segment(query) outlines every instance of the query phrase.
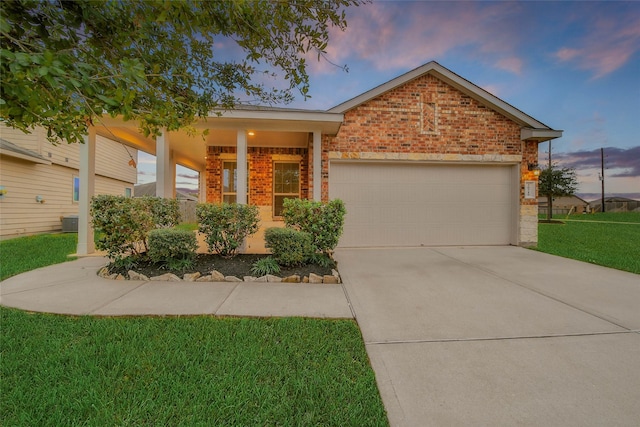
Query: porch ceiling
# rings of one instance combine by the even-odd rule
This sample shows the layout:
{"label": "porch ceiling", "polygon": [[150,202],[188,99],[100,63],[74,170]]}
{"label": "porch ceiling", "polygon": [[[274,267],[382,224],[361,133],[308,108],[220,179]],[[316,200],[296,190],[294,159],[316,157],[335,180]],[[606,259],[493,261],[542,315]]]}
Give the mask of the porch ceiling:
{"label": "porch ceiling", "polygon": [[[304,147],[308,145],[310,132],[318,131],[324,134],[336,134],[343,120],[343,114],[298,110],[244,110],[228,111],[199,120],[194,126],[197,132],[191,135],[185,130],[169,132],[167,136],[176,163],[200,171],[205,169],[206,147],[210,145],[217,146],[236,146],[237,130],[244,130],[250,133],[247,138],[248,146],[283,147]],[[145,137],[139,130],[138,121],[125,121],[121,119],[105,116],[96,127],[97,134],[151,154],[156,155],[156,143],[154,137]],[[208,129],[208,135],[201,134],[204,129]]]}

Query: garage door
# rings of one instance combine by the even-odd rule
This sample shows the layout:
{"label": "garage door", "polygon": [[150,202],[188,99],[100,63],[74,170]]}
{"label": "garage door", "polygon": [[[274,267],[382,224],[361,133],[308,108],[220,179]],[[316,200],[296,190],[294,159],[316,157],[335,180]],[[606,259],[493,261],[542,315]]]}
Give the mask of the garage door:
{"label": "garage door", "polygon": [[501,245],[513,243],[516,188],[514,184],[514,166],[414,164],[398,163],[363,163],[331,162],[330,167],[329,195],[331,199],[340,198],[345,202],[347,212],[344,231],[339,247],[396,246],[489,245]]}

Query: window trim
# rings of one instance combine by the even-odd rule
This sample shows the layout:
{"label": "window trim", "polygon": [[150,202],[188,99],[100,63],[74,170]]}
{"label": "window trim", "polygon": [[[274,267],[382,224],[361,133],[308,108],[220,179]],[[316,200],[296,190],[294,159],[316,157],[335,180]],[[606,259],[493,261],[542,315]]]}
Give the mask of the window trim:
{"label": "window trim", "polygon": [[[301,198],[302,177],[301,164],[301,160],[274,160],[272,164],[272,217],[275,219],[282,219],[282,215],[276,215],[276,197],[287,196],[294,196],[299,199]],[[298,189],[297,193],[276,193],[275,189],[276,183],[276,164],[296,164],[298,168]]]}
{"label": "window trim", "polygon": [[[236,196],[237,201],[237,191],[231,192],[224,192],[225,185],[224,184],[224,179],[225,163],[236,163],[236,171],[237,169],[237,158],[233,157],[233,158],[224,156],[226,157],[220,159],[221,165],[220,184],[221,200],[224,204],[224,198],[231,195]],[[249,159],[247,159],[247,204],[249,204],[250,197],[249,184],[250,180],[250,176]],[[235,201],[231,203],[236,203]]]}

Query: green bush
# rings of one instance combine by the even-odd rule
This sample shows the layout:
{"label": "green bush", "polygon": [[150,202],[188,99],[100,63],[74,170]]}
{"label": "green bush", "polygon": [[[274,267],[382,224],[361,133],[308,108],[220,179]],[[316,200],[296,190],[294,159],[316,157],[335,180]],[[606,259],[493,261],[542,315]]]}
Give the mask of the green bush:
{"label": "green bush", "polygon": [[274,258],[278,264],[285,266],[292,266],[301,265],[307,263],[314,253],[314,247],[312,241],[312,237],[308,233],[289,228],[274,227],[266,229],[265,234],[266,247],[271,249]]}
{"label": "green bush", "polygon": [[280,273],[280,268],[276,260],[272,257],[267,257],[257,260],[253,265],[251,271],[255,276],[264,276],[270,274],[275,275]]}
{"label": "green bush", "polygon": [[301,231],[308,233],[312,236],[315,250],[329,255],[337,245],[343,230],[345,210],[344,203],[339,199],[335,199],[327,203],[325,203],[302,199],[285,199],[283,206],[283,217],[286,226],[295,228]]}
{"label": "green bush", "polygon": [[195,253],[198,246],[195,235],[192,231],[168,228],[151,230],[148,236],[148,244],[149,248],[148,253],[149,259],[153,262],[164,265],[172,269],[182,269],[190,264],[195,256]]}
{"label": "green bush", "polygon": [[119,262],[127,256],[136,256],[148,250],[147,239],[148,233],[155,228],[163,228],[175,226],[180,218],[178,201],[174,200],[164,199],[156,197],[132,198],[110,195],[100,195],[92,198],[91,209],[94,231],[100,238],[96,243],[96,247],[100,250],[105,250],[111,259]]}
{"label": "green bush", "polygon": [[259,211],[257,206],[224,203],[220,204],[199,204],[195,207],[199,225],[199,231],[205,235],[205,240],[210,251],[217,253],[224,257],[229,258],[234,257],[242,244],[244,239],[258,231],[259,217]]}

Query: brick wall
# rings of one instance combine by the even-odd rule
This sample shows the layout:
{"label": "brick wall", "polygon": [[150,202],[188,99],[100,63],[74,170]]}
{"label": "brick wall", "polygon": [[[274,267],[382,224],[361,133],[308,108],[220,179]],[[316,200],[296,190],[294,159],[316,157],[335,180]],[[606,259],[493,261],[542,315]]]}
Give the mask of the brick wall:
{"label": "brick wall", "polygon": [[[537,143],[520,141],[520,125],[481,104],[472,98],[431,75],[425,75],[363,104],[345,113],[344,123],[336,136],[323,136],[322,199],[328,200],[328,158],[386,159],[456,161],[499,161],[522,162],[521,202],[524,195],[524,179],[533,179],[528,170],[528,163],[537,161]],[[386,152],[386,156],[377,155]],[[526,202],[535,204],[535,200]]]}
{"label": "brick wall", "polygon": [[[260,206],[271,206],[273,191],[272,181],[273,175],[273,162],[286,156],[297,156],[301,158],[300,164],[301,172],[300,176],[301,196],[306,199],[309,195],[309,165],[308,152],[307,148],[265,147],[249,147],[247,151],[249,167],[249,204]],[[206,180],[207,184],[207,202],[214,203],[220,203],[222,199],[222,160],[235,160],[236,147],[208,146],[207,153]]]}

